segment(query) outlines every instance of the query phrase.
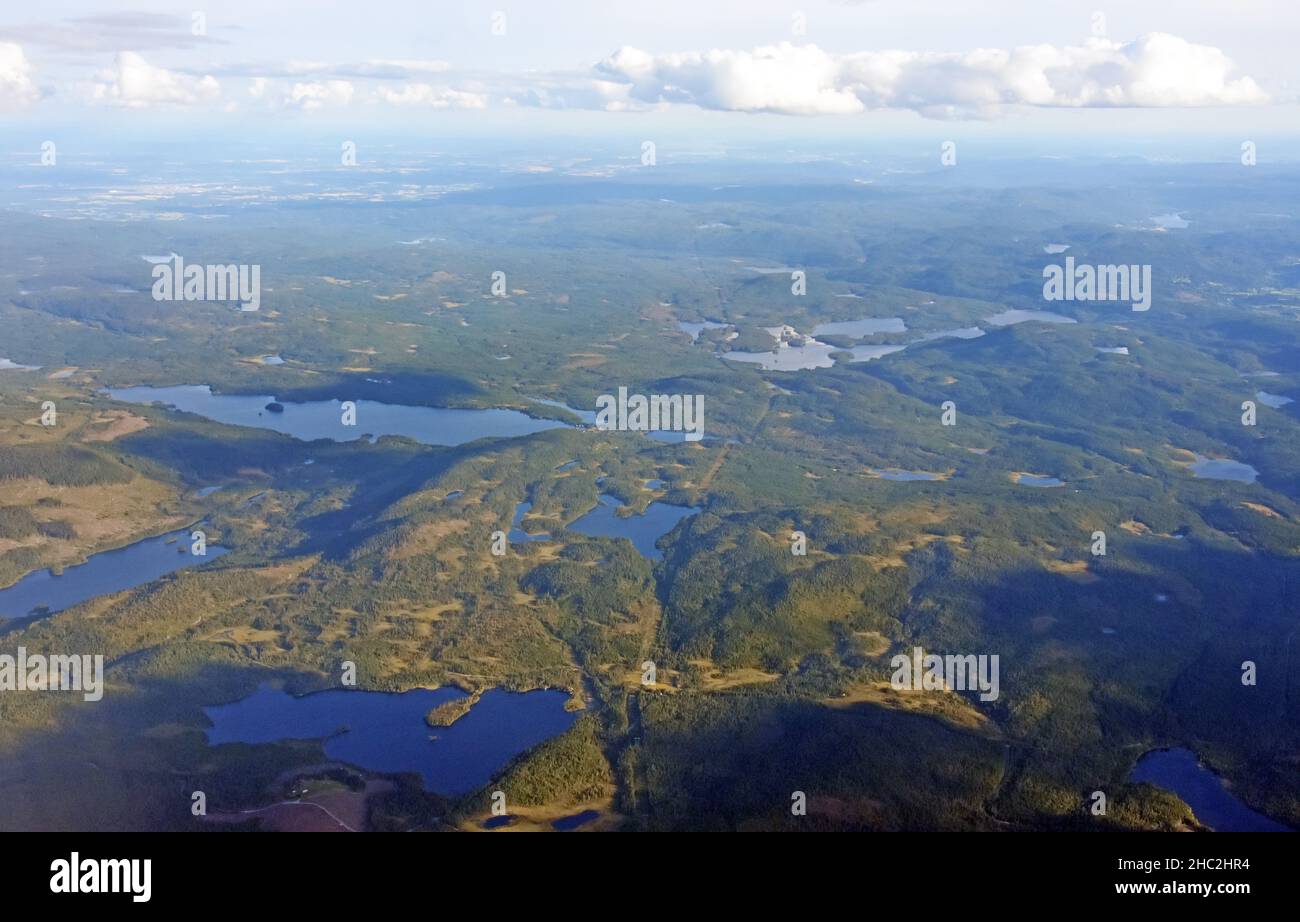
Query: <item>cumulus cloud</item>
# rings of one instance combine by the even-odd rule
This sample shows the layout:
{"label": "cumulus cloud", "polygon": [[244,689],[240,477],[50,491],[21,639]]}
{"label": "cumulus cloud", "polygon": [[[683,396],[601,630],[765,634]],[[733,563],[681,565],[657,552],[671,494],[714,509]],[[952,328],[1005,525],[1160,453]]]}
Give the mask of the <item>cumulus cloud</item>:
{"label": "cumulus cloud", "polygon": [[90,98],[98,102],[137,108],[159,105],[193,105],[215,101],[220,95],[220,85],[213,76],[194,76],[152,65],[136,52],[121,52],[116,57],[113,68],[99,72],[91,87]]}
{"label": "cumulus cloud", "polygon": [[41,95],[31,79],[31,69],[22,47],[16,43],[0,42],[0,109],[18,109],[35,102]]}
{"label": "cumulus cloud", "polygon": [[820,114],[843,114],[863,111],[864,105],[841,78],[841,60],[813,45],[800,46],[784,43],[751,51],[720,50],[668,54],[656,56],[627,46],[596,65],[596,72],[604,78],[629,85],[631,98],[644,103],[688,103],[711,109],[807,115]]}
{"label": "cumulus cloud", "polygon": [[891,51],[832,54],[812,45],[779,44],[750,51],[718,50],[657,55],[626,47],[595,65],[596,77],[626,85],[630,99],[642,104],[685,103],[709,109],[803,115],[846,114],[879,108],[907,108],[932,117],[989,116],[1008,104],[1047,107],[1179,107],[1267,103],[1269,97],[1249,76],[1234,76],[1234,65],[1221,50],[1163,33],[1152,33],[1125,44],[1095,37],[1082,46],[1033,45],[1008,50],[982,49],[962,53]]}
{"label": "cumulus cloud", "polygon": [[562,73],[558,74],[530,74],[527,78],[498,81],[496,93],[504,104],[556,109],[599,109],[609,111],[623,111],[631,109],[646,108],[644,104],[632,99],[629,86],[624,82],[594,77],[589,74]]}
{"label": "cumulus cloud", "polygon": [[300,82],[293,85],[289,93],[282,101],[285,106],[309,111],[321,109],[327,106],[346,106],[352,101],[355,91],[354,85],[350,81],[342,80],[328,80],[313,82]]}
{"label": "cumulus cloud", "polygon": [[433,86],[426,83],[404,84],[400,89],[381,87],[377,95],[379,99],[392,105],[436,108],[485,109],[489,100],[486,94]]}

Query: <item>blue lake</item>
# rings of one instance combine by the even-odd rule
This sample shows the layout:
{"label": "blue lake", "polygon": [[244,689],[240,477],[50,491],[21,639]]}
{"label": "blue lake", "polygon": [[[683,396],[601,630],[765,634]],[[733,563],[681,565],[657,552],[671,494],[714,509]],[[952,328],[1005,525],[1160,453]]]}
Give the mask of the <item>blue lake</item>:
{"label": "blue lake", "polygon": [[[781,338],[783,327],[770,327],[768,331],[779,343],[771,352],[733,351],[719,354],[721,358],[758,365],[767,371],[792,371],[831,367],[836,363],[832,353],[848,352],[847,364],[867,362],[903,351],[910,345],[947,338],[974,339],[986,334],[978,327],[957,328],[927,333],[909,343],[858,345],[842,349],[809,336],[793,343]],[[814,328],[814,334],[829,334],[836,333],[858,337],[881,332],[903,332],[907,328],[900,317],[824,324]],[[1032,319],[1060,318],[1054,322],[1074,323],[1071,319],[1045,312],[1007,311],[990,319],[996,326]]]}
{"label": "blue lake", "polygon": [[572,831],[600,817],[599,811],[593,810],[586,810],[581,812],[554,820],[551,825],[556,831]]}
{"label": "blue lake", "polygon": [[926,333],[921,337],[921,341],[931,341],[944,338],[973,339],[985,336],[984,330],[977,326],[972,327],[948,329]]}
{"label": "blue lake", "polygon": [[682,321],[678,321],[677,326],[680,331],[688,333],[691,337],[693,343],[697,341],[700,334],[703,330],[724,329],[730,328],[731,324],[711,321],[706,321],[697,323]]}
{"label": "blue lake", "polygon": [[848,350],[852,356],[848,361],[850,364],[871,361],[904,350],[907,345],[861,345],[852,347]]}
{"label": "blue lake", "polygon": [[1044,476],[1028,474],[1021,474],[1016,478],[1016,482],[1020,485],[1041,488],[1062,486],[1063,482],[1058,478],[1050,476]]}
{"label": "blue lake", "polygon": [[274,396],[213,394],[206,384],[168,387],[134,387],[107,391],[114,399],[137,404],[160,403],[222,423],[273,430],[304,440],[326,439],[351,442],[366,436],[405,436],[427,445],[453,446],[488,437],[515,437],[565,426],[561,421],[534,418],[514,409],[460,409],[402,405],[363,400],[356,402],[356,426],[342,426],[341,401],[280,402],[283,412],[267,410]]}
{"label": "blue lake", "polygon": [[824,335],[839,335],[855,338],[861,338],[878,333],[900,333],[907,330],[903,318],[894,317],[892,318],[877,318],[825,323],[815,326],[812,332],[813,337]]}
{"label": "blue lake", "polygon": [[1256,392],[1256,398],[1265,405],[1272,408],[1280,408],[1294,402],[1293,398],[1282,395],[1276,395],[1261,390]]}
{"label": "blue lake", "polygon": [[1190,467],[1196,477],[1206,479],[1226,480],[1249,484],[1254,483],[1258,475],[1257,470],[1250,465],[1240,462],[1224,459],[1212,459],[1196,454],[1196,460]]}
{"label": "blue lake", "polygon": [[627,538],[643,556],[653,560],[661,560],[663,555],[655,546],[655,542],[674,528],[678,522],[700,512],[700,507],[687,507],[658,502],[650,503],[644,515],[618,516],[617,511],[625,504],[609,494],[601,494],[597,507],[567,526],[569,530],[594,537],[610,537]]}
{"label": "blue lake", "polygon": [[920,471],[912,471],[897,469],[872,471],[872,475],[880,479],[903,482],[918,481],[937,481],[942,479],[942,474]]}
{"label": "blue lake", "polygon": [[810,338],[801,345],[786,345],[778,347],[774,351],[762,352],[732,351],[720,354],[722,358],[727,360],[758,365],[766,371],[789,371],[806,370],[833,366],[835,362],[831,354],[840,350],[836,347]]}
{"label": "blue lake", "polygon": [[985,318],[985,322],[991,325],[999,327],[1012,325],[1025,322],[1035,321],[1047,323],[1068,324],[1075,324],[1075,320],[1055,312],[1039,310],[1010,309]]}
{"label": "blue lake", "polygon": [[213,725],[207,732],[208,744],[241,743],[270,743],[286,740],[323,739],[326,756],[378,773],[420,773],[426,789],[451,796],[468,793],[488,782],[511,758],[569,729],[579,714],[564,709],[568,694],[550,689],[516,694],[493,688],[450,727],[429,727],[424,718],[433,707],[466,696],[458,688],[416,689],[400,694],[353,690],[329,690],[297,697],[266,683],[248,697],[232,704],[203,708]]}
{"label": "blue lake", "polygon": [[1147,782],[1174,793],[1190,807],[1199,821],[1219,832],[1256,831],[1291,832],[1289,828],[1249,808],[1228,791],[1219,777],[1200,763],[1196,754],[1185,748],[1178,747],[1148,752],[1140,758],[1128,778],[1128,782]]}
{"label": "blue lake", "polygon": [[512,543],[525,543],[533,541],[549,541],[550,535],[546,533],[531,534],[524,531],[521,524],[524,516],[531,510],[532,506],[530,502],[521,502],[516,506],[511,529],[508,534],[508,540]]}
{"label": "blue lake", "polygon": [[100,595],[118,592],[145,584],[174,571],[203,564],[223,555],[228,549],[215,545],[207,545],[206,556],[195,556],[189,552],[192,529],[186,529],[94,555],[83,564],[66,568],[61,575],[55,575],[48,569],[30,573],[13,585],[0,591],[0,619],[25,617],[35,609],[45,607],[52,614]]}

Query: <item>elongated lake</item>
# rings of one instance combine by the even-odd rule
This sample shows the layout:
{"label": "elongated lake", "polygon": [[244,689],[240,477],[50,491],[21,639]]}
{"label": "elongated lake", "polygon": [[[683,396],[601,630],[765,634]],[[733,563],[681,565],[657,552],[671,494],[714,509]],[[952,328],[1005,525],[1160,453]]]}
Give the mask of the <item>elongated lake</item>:
{"label": "elongated lake", "polygon": [[534,541],[545,541],[550,539],[549,534],[540,532],[535,534],[527,532],[522,528],[522,521],[524,517],[532,508],[532,504],[526,501],[518,503],[513,517],[511,529],[508,534],[508,540],[512,543],[526,543]]}
{"label": "elongated lake", "polygon": [[[356,426],[342,426],[341,401],[277,402],[272,396],[214,394],[206,384],[165,387],[134,387],[107,391],[114,399],[137,404],[160,403],[226,424],[269,429],[304,440],[326,439],[351,442],[364,436],[405,436],[427,445],[453,446],[488,437],[516,437],[565,426],[561,421],[535,418],[516,410],[444,408],[392,404],[363,400],[356,401]],[[267,408],[272,402],[283,409],[277,412]]]}
{"label": "elongated lake", "polygon": [[1048,475],[1039,475],[1020,473],[1015,478],[1015,482],[1020,485],[1032,487],[1043,488],[1057,487],[1063,485],[1063,481],[1058,478]]}
{"label": "elongated lake", "polygon": [[1150,751],[1140,758],[1127,779],[1131,782],[1147,782],[1176,794],[1190,807],[1199,821],[1220,832],[1255,831],[1291,831],[1289,828],[1249,808],[1226,789],[1221,778],[1201,764],[1195,753],[1185,748],[1177,747]]}
{"label": "elongated lake", "polygon": [[[905,350],[908,346],[947,338],[972,339],[986,335],[980,327],[955,328],[926,333],[908,343],[896,344],[861,344],[842,349],[816,339],[815,335],[846,335],[857,338],[877,333],[896,333],[906,331],[902,318],[884,318],[822,324],[814,328],[814,334],[795,344],[779,341],[783,327],[765,328],[779,343],[773,351],[765,352],[731,351],[719,354],[722,359],[758,365],[766,371],[795,371],[830,367],[836,364],[833,353],[848,353],[847,363],[852,364],[872,361]],[[1017,319],[1005,319],[1016,312],[1009,311],[990,319],[997,326],[999,318],[1009,323],[1060,316],[1042,312],[1018,312],[1024,314],[1045,315],[1041,318],[1029,316]],[[1075,322],[1063,316],[1058,322]]]}
{"label": "elongated lake", "polygon": [[67,568],[59,576],[47,569],[30,573],[8,588],[0,589],[0,620],[25,617],[40,609],[42,614],[53,614],[97,596],[118,592],[145,584],[174,571],[203,564],[223,555],[228,549],[215,545],[207,545],[205,557],[190,554],[190,529],[185,529],[91,556],[85,563]]}
{"label": "elongated lake", "polygon": [[579,713],[565,710],[566,693],[549,689],[516,694],[492,688],[450,727],[430,727],[424,718],[433,707],[466,696],[458,688],[416,689],[400,694],[354,690],[329,690],[296,697],[270,684],[264,684],[249,696],[235,703],[203,708],[213,727],[206,732],[209,744],[241,743],[256,744],[288,740],[323,739],[326,756],[378,773],[420,773],[426,789],[449,796],[467,793],[488,782],[512,757],[569,729]]}
{"label": "elongated lake", "polygon": [[938,481],[945,478],[942,474],[920,471],[913,471],[898,469],[874,470],[868,469],[869,475],[879,479],[902,482],[925,481]]}
{"label": "elongated lake", "polygon": [[985,322],[991,325],[999,327],[1008,326],[1026,322],[1035,321],[1046,323],[1073,324],[1078,321],[1055,312],[1040,310],[1009,309],[985,318]]}

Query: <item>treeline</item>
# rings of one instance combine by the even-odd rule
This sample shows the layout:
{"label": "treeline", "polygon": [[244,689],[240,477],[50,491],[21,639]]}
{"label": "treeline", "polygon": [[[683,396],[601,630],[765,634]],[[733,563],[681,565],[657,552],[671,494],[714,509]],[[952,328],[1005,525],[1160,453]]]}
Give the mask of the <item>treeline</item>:
{"label": "treeline", "polygon": [[[788,830],[847,829],[884,830],[994,828],[982,805],[994,792],[1001,772],[1001,748],[994,742],[951,729],[931,718],[901,713],[874,706],[838,710],[780,692],[642,694],[643,741],[639,758],[652,807],[651,828],[705,830],[782,829]],[[806,816],[792,812],[797,792],[806,800]],[[942,759],[926,755],[941,752]]]}
{"label": "treeline", "polygon": [[94,450],[82,446],[31,444],[0,446],[0,479],[39,478],[52,485],[76,487],[128,483],[135,475],[128,467]]}

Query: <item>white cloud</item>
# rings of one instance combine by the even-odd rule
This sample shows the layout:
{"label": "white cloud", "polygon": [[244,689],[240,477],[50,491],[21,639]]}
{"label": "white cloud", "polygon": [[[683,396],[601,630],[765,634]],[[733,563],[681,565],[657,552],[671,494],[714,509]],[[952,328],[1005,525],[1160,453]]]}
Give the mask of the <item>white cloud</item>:
{"label": "white cloud", "polygon": [[597,109],[609,111],[619,111],[646,107],[630,99],[630,89],[625,83],[593,77],[589,74],[555,73],[549,74],[531,74],[521,78],[509,78],[498,81],[496,91],[504,104],[556,109]]}
{"label": "white cloud", "polygon": [[27,56],[22,51],[22,47],[12,42],[0,42],[0,111],[7,109],[20,109],[40,99],[40,92],[31,81],[31,65],[27,63]]}
{"label": "white cloud", "polygon": [[136,108],[142,108],[157,105],[195,105],[214,101],[221,95],[218,81],[211,76],[192,76],[149,64],[142,56],[134,52],[121,52],[116,56],[114,67],[99,73],[91,87],[91,97],[94,101]]}
{"label": "white cloud", "polygon": [[1194,44],[1173,35],[1153,33],[1125,43],[1096,38],[1081,46],[1032,45],[1009,50],[981,49],[965,53],[890,51],[832,54],[812,45],[779,44],[750,51],[719,50],[656,55],[626,47],[595,65],[599,78],[626,84],[631,99],[642,104],[685,103],[709,109],[803,115],[845,114],[878,108],[907,108],[932,117],[988,116],[1007,105],[1051,107],[1177,107],[1267,103],[1267,94],[1248,76],[1235,77],[1233,64],[1218,48]]}
{"label": "white cloud", "polygon": [[[171,69],[151,65],[138,52],[123,52],[88,85],[90,100],[124,106],[225,104],[218,78],[235,78],[242,99],[270,112],[278,109],[321,110],[359,103],[435,109],[485,109],[495,105],[618,111],[689,105],[709,110],[804,115],[846,115],[877,109],[903,109],[938,118],[990,117],[1009,107],[1182,107],[1247,105],[1270,101],[1253,78],[1239,74],[1222,50],[1163,33],[1150,33],[1127,43],[1095,38],[1071,47],[1043,44],[963,52],[893,51],[830,52],[811,44],[782,43],[749,50],[720,49],[661,54],[625,47],[590,67],[569,71],[536,72],[459,71],[443,60],[384,57],[341,63],[293,57],[273,65],[216,63]],[[13,108],[40,99],[21,45],[0,40],[0,108]]]}
{"label": "white cloud", "polygon": [[31,80],[31,69],[22,47],[16,43],[0,42],[0,110],[17,109],[28,105],[39,99],[41,94]]}
{"label": "white cloud", "polygon": [[840,79],[840,66],[836,57],[812,45],[800,46],[786,43],[749,52],[722,50],[680,53],[655,56],[627,46],[598,64],[596,73],[612,81],[630,83],[632,97],[644,103],[690,103],[709,109],[806,115],[821,114],[844,114],[862,111],[864,105]]}
{"label": "white cloud", "polygon": [[1269,101],[1267,94],[1248,76],[1230,79],[1234,65],[1222,51],[1211,46],[1193,44],[1175,36],[1161,33],[1152,33],[1120,48],[1128,66],[1127,99],[1115,104],[1145,106],[1183,106],[1256,104]]}
{"label": "white cloud", "polygon": [[400,89],[381,87],[377,94],[378,98],[390,104],[402,106],[417,106],[441,109],[451,108],[468,109],[485,109],[489,100],[486,94],[463,91],[420,83],[403,85]]}
{"label": "white cloud", "polygon": [[320,109],[326,106],[347,106],[351,101],[355,92],[353,84],[345,80],[329,80],[306,83],[295,83],[283,103],[286,107],[297,108],[310,111]]}

